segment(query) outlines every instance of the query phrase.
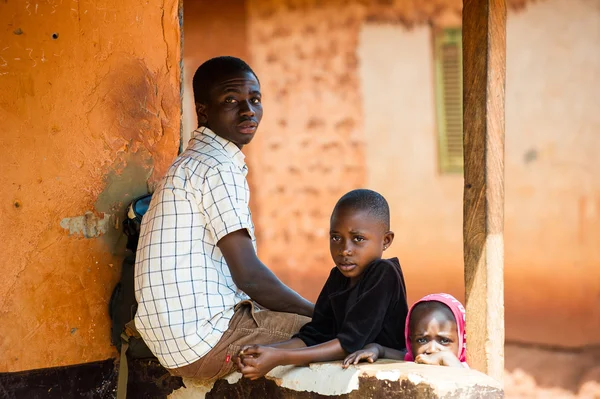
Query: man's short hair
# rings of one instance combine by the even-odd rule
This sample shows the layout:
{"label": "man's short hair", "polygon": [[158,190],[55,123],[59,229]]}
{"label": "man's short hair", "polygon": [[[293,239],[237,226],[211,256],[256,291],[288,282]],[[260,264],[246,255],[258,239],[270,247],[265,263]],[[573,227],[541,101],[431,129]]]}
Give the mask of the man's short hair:
{"label": "man's short hair", "polygon": [[251,72],[258,81],[258,77],[247,63],[238,58],[229,56],[221,56],[210,59],[199,66],[194,75],[193,80],[193,90],[195,102],[206,103],[209,99],[209,94],[214,84],[218,83],[224,78],[238,73]]}
{"label": "man's short hair", "polygon": [[358,211],[367,211],[382,222],[388,231],[390,227],[390,212],[388,203],[382,195],[372,190],[366,189],[355,189],[342,196],[338,201],[334,209],[350,209]]}

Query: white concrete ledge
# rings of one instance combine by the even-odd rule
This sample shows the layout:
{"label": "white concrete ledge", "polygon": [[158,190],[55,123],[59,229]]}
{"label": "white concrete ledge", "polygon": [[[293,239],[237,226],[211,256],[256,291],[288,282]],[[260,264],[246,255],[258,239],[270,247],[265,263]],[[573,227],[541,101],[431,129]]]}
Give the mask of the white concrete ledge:
{"label": "white concrete ledge", "polygon": [[503,398],[502,385],[486,375],[473,370],[435,366],[428,366],[407,362],[395,362],[382,359],[374,364],[363,364],[343,370],[340,362],[312,364],[308,367],[285,366],[274,369],[263,379],[252,381],[241,378],[241,374],[233,373],[226,378],[208,386],[199,384],[189,379],[184,379],[185,387],[170,394],[169,399],[196,399],[225,398],[229,399],[290,398],[391,398],[395,397],[424,399],[461,398]]}

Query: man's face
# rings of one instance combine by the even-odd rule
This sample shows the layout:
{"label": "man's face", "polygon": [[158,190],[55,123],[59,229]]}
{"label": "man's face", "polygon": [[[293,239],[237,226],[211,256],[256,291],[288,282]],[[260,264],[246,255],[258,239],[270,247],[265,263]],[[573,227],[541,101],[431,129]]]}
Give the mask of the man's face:
{"label": "man's face", "polygon": [[366,211],[359,211],[352,209],[342,208],[335,209],[332,215],[330,225],[330,249],[331,255],[337,267],[344,276],[350,278],[352,286],[357,282],[368,265],[375,260],[381,258],[383,252],[391,243],[393,239],[393,233],[387,230],[381,221],[371,215]]}
{"label": "man's face", "polygon": [[206,104],[196,103],[199,125],[207,127],[219,136],[232,142],[241,148],[252,140],[261,121],[263,112],[261,100],[260,86],[255,76],[250,72],[242,72],[237,74],[226,77],[212,87]]}

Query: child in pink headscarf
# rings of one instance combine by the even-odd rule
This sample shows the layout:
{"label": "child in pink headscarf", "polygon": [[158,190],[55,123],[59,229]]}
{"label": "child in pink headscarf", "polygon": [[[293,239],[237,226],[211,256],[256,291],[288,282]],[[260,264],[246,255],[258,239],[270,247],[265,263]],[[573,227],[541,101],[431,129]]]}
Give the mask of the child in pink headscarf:
{"label": "child in pink headscarf", "polygon": [[350,364],[358,364],[362,359],[371,363],[380,358],[413,361],[417,363],[455,367],[467,367],[466,358],[465,310],[461,303],[448,293],[426,295],[411,307],[406,320],[405,336],[407,352],[399,351],[376,344],[369,344],[363,349],[353,353],[344,360],[343,367],[347,368]]}

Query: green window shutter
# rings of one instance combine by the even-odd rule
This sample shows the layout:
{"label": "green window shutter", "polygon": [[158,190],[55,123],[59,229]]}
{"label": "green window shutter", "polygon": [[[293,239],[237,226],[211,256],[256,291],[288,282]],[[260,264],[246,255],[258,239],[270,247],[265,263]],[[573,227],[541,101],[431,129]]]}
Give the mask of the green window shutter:
{"label": "green window shutter", "polygon": [[450,28],[438,31],[434,35],[435,81],[435,88],[437,119],[437,125],[439,141],[439,164],[441,173],[463,173],[463,137],[462,60],[462,30],[458,28]]}

